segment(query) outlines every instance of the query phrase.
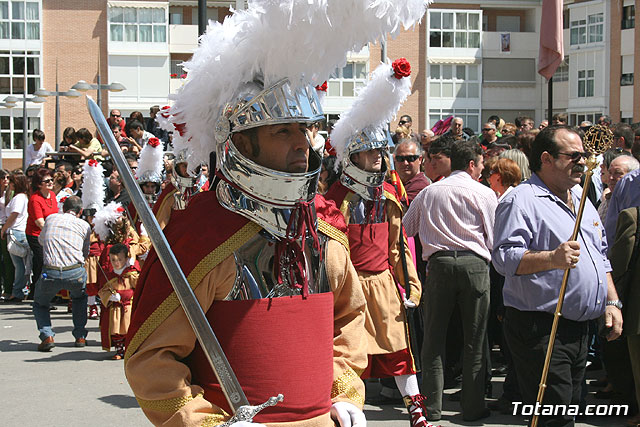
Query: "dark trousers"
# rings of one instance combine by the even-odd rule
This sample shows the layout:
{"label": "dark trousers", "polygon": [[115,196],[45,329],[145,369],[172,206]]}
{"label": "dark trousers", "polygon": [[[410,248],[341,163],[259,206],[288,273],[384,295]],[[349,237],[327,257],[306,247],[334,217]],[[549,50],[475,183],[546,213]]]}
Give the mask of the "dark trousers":
{"label": "dark trousers", "polygon": [[[535,404],[537,396],[554,315],[548,313],[520,311],[508,306],[505,311],[504,331],[515,365],[518,383],[524,404]],[[578,405],[580,401],[582,382],[585,373],[588,344],[588,321],[578,322],[560,318],[549,369],[542,405],[560,404],[565,405]],[[574,426],[573,416],[557,416],[540,416],[538,426]]]}
{"label": "dark trousers", "polygon": [[443,358],[449,322],[456,302],[460,308],[464,341],[462,394],[461,401],[463,417],[467,419],[478,418],[485,410],[484,394],[485,386],[485,347],[486,331],[489,303],[489,278],[487,262],[478,256],[446,256],[438,257],[432,256],[428,263],[428,273],[424,295],[424,317],[425,337],[423,345],[423,394],[427,396],[426,407],[430,419],[437,420],[441,416],[443,383]]}
{"label": "dark trousers", "polygon": [[30,298],[33,298],[34,293],[36,285],[40,278],[42,272],[43,262],[43,250],[38,240],[37,236],[26,235],[27,241],[32,252],[32,284],[30,292]]}

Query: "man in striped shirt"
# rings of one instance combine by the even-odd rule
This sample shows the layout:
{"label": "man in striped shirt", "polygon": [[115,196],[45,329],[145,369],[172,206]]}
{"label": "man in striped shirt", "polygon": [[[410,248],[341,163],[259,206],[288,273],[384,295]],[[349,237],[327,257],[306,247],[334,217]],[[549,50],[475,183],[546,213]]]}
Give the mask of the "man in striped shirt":
{"label": "man in striped shirt", "polygon": [[423,392],[427,397],[426,405],[430,420],[439,421],[442,407],[443,375],[443,357],[449,321],[456,303],[460,306],[464,339],[463,374],[461,403],[464,421],[473,421],[490,415],[484,401],[485,373],[485,356],[483,350],[485,344],[489,302],[489,264],[497,199],[494,192],[478,182],[483,166],[482,148],[474,141],[456,141],[451,148],[451,175],[427,187],[419,193],[404,216],[403,223],[409,236],[419,235],[423,250],[422,258],[428,260],[427,269],[428,273],[423,293],[425,333],[423,349]]}
{"label": "man in striped shirt", "polygon": [[62,289],[69,289],[72,302],[72,318],[74,327],[73,332],[76,347],[82,347],[86,346],[87,298],[85,290],[87,274],[84,266],[89,250],[91,229],[87,222],[79,218],[82,212],[82,200],[76,196],[70,196],[64,201],[62,214],[53,214],[46,218],[44,227],[39,237],[39,241],[43,249],[43,256],[44,262],[43,273],[36,285],[33,307],[33,311],[40,334],[41,343],[38,347],[38,351],[49,351],[55,346],[53,338],[54,334],[51,325],[49,306],[51,299]]}

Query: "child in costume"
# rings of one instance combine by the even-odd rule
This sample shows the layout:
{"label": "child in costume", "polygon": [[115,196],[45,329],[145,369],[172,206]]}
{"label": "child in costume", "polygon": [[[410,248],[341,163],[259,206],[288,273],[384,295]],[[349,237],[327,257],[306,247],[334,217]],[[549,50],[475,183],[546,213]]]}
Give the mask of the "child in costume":
{"label": "child in costume", "polygon": [[112,270],[108,275],[109,279],[99,291],[100,298],[104,307],[100,322],[102,349],[109,351],[112,345],[117,350],[113,358],[115,360],[123,359],[125,350],[125,337],[129,327],[131,316],[131,302],[140,271],[139,265],[136,260],[131,265],[128,247],[121,243],[117,243],[109,248],[109,257]]}

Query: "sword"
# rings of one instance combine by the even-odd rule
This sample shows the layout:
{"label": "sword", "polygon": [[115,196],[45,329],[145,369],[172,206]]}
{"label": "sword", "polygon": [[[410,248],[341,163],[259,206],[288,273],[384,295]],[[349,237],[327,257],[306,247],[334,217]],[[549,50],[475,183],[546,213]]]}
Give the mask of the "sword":
{"label": "sword", "polygon": [[234,413],[233,417],[222,426],[226,426],[238,421],[251,421],[258,412],[268,406],[273,406],[284,399],[282,394],[271,398],[261,405],[254,406],[250,405],[200,305],[168,243],[140,188],[137,184],[101,110],[91,97],[87,96],[87,104],[89,112],[111,156],[152,243],[187,317],[220,385],[226,399]]}

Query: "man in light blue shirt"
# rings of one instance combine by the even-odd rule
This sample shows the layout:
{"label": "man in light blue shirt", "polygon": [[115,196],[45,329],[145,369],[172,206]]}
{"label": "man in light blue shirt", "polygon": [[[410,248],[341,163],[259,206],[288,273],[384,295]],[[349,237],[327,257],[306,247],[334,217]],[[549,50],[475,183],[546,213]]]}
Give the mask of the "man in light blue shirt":
{"label": "man in light blue shirt", "polygon": [[[621,332],[622,318],[617,295],[609,272],[611,268],[606,256],[607,246],[603,227],[594,206],[587,199],[577,241],[570,241],[582,192],[578,185],[584,173],[586,155],[579,135],[568,126],[553,126],[545,129],[537,136],[532,146],[530,164],[533,175],[530,179],[517,187],[501,201],[497,208],[492,259],[495,269],[505,276],[504,295],[505,314],[504,327],[505,336],[513,355],[520,388],[525,404],[531,404],[535,402],[564,269],[571,269],[549,373],[543,404],[578,404],[586,363],[588,327],[587,322],[606,313],[606,325],[612,328],[608,338],[615,339]],[[574,425],[573,417],[559,415],[552,417],[540,417],[540,425]]]}

